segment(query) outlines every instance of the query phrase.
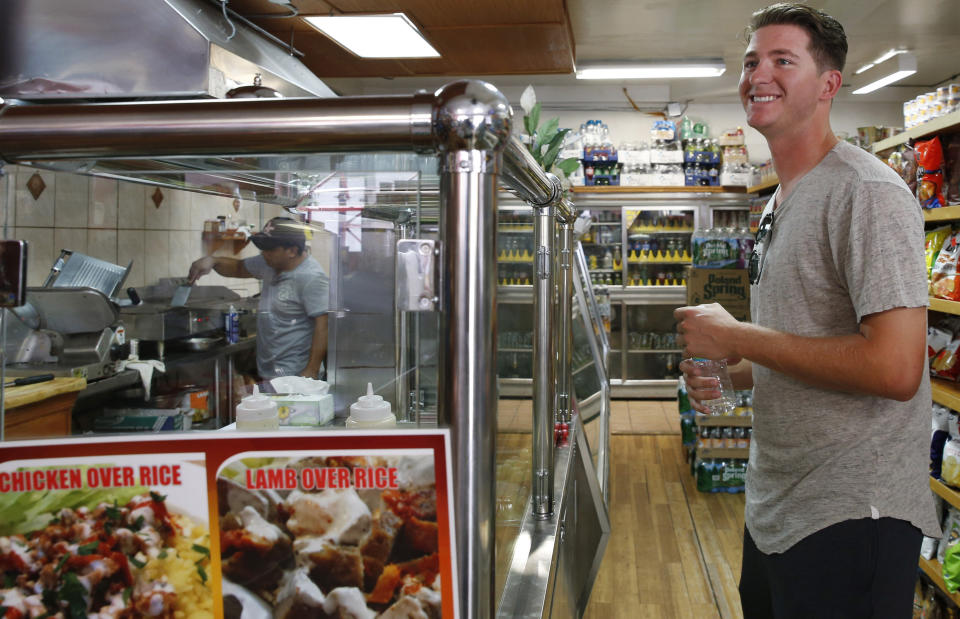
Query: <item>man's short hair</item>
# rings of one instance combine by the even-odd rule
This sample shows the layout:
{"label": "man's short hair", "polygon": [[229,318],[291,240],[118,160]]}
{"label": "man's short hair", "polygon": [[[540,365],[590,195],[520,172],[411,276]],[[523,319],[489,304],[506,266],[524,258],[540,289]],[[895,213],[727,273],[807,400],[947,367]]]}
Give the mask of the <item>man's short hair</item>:
{"label": "man's short hair", "polygon": [[261,231],[251,236],[251,240],[259,250],[269,250],[279,247],[293,247],[299,249],[298,254],[302,254],[305,248],[306,240],[304,225],[289,217],[275,217],[267,222]]}
{"label": "man's short hair", "polygon": [[842,72],[845,65],[848,45],[844,29],[836,19],[824,12],[803,4],[793,3],[777,3],[754,12],[744,35],[748,43],[755,32],[763,27],[774,25],[793,25],[804,29],[808,34],[810,41],[808,49],[816,62],[820,73],[834,69]]}

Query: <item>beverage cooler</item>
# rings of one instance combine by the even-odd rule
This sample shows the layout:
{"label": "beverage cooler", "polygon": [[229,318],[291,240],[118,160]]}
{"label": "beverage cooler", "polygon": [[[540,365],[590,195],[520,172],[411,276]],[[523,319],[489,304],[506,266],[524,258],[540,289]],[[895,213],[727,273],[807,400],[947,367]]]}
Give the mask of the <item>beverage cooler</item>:
{"label": "beverage cooler", "polygon": [[[686,275],[693,261],[692,238],[697,230],[707,230],[719,236],[734,237],[749,234],[749,195],[726,188],[647,188],[642,192],[625,188],[577,188],[575,200],[580,211],[589,213],[591,224],[579,238],[588,276],[607,326],[610,348],[608,363],[612,397],[663,398],[675,397],[681,352],[675,341],[674,309],[686,304]],[[531,394],[531,350],[526,346],[532,327],[530,274],[532,233],[530,209],[514,201],[502,200],[498,228],[499,316],[502,336],[498,364],[501,394],[522,397]]]}
{"label": "beverage cooler", "polygon": [[[607,339],[602,299],[595,295],[583,252],[574,245],[573,226],[577,213],[555,177],[544,173],[510,132],[512,114],[508,101],[489,83],[466,81],[449,84],[433,94],[327,99],[260,99],[3,106],[0,110],[0,158],[8,164],[96,176],[257,202],[263,219],[286,212],[335,237],[330,250],[330,321],[328,377],[341,424],[345,410],[369,381],[397,414],[401,429],[395,436],[440,428],[449,431],[453,544],[455,575],[452,587],[460,617],[579,616],[583,613],[610,531],[607,507],[609,493]],[[527,379],[535,415],[524,432],[498,433],[498,373],[506,380],[510,373]],[[502,234],[496,235],[498,180],[523,200],[499,212]],[[310,430],[328,437],[335,429]]]}

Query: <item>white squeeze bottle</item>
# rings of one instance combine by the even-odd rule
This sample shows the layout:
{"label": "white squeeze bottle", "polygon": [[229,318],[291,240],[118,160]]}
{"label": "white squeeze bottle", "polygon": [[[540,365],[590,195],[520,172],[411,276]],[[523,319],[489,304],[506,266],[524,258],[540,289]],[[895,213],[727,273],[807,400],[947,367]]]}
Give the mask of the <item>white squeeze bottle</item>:
{"label": "white squeeze bottle", "polygon": [[243,398],[236,408],[236,429],[244,431],[277,430],[279,426],[279,417],[277,403],[268,397],[259,393],[258,387],[254,385],[254,393]]}
{"label": "white squeeze bottle", "polygon": [[392,414],[390,403],[386,401],[379,395],[373,393],[372,383],[368,382],[367,394],[359,397],[357,401],[350,406],[350,414],[345,423],[347,428],[391,428],[397,425],[396,417]]}

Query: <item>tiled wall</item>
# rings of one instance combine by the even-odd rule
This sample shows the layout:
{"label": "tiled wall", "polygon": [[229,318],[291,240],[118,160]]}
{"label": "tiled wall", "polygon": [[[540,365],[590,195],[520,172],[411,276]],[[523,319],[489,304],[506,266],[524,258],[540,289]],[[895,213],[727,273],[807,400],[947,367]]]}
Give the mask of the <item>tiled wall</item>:
{"label": "tiled wall", "polygon": [[[162,277],[185,277],[192,261],[202,256],[201,234],[204,221],[222,215],[232,215],[260,228],[263,222],[274,216],[286,214],[280,207],[243,200],[235,213],[233,199],[164,188],[159,206],[152,200],[156,187],[121,181],[7,165],[0,183],[0,218],[5,238],[29,241],[28,284],[35,287],[42,284],[61,249],[68,249],[124,266],[132,260],[133,264],[125,286],[153,285]],[[224,278],[212,272],[198,282],[202,285],[225,285],[245,296],[259,292],[259,281]],[[329,235],[317,235],[312,251],[325,267]],[[31,193],[27,182],[38,173],[45,187],[36,199]],[[249,244],[236,257],[241,258],[256,254],[256,248]]]}

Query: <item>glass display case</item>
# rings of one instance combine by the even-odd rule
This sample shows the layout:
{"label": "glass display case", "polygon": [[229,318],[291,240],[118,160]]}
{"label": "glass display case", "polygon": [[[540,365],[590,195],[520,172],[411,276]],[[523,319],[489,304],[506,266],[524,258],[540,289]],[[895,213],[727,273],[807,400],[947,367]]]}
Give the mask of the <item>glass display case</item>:
{"label": "glass display case", "polygon": [[[77,173],[115,182],[118,197],[141,189],[139,207],[145,220],[163,212],[167,227],[147,251],[173,276],[203,248],[208,212],[199,196],[214,196],[231,209],[255,203],[258,215],[247,220],[259,231],[272,215],[290,214],[308,235],[327,239],[313,250],[322,255],[329,277],[327,376],[340,420],[368,383],[396,412],[402,427],[448,429],[452,454],[451,497],[456,519],[457,590],[462,618],[490,617],[498,602],[522,592],[523,605],[550,609],[554,596],[572,591],[571,615],[582,612],[595,571],[557,577],[555,561],[545,570],[539,553],[553,545],[570,565],[598,565],[609,528],[593,454],[583,441],[579,417],[572,420],[569,442],[554,443],[554,408],[535,418],[531,434],[510,440],[497,436],[496,342],[504,342],[506,354],[525,354],[530,339],[520,335],[498,336],[495,305],[497,286],[495,227],[497,175],[550,218],[548,226],[570,225],[572,208],[519,142],[509,137],[510,105],[492,85],[459,81],[435,92],[402,97],[311,100],[200,101],[0,107],[0,155],[9,165],[55,175],[57,186],[66,187]],[[550,513],[533,515],[531,508],[540,476],[531,475],[527,453],[534,463],[546,453],[554,483]],[[563,339],[543,321],[518,319],[507,334],[532,330],[539,342]],[[189,310],[175,310],[170,298],[157,313],[176,313],[216,334],[224,316],[213,313],[200,320]],[[590,328],[576,339],[578,349],[595,346],[596,329]],[[562,312],[549,296],[538,317]],[[534,246],[518,241],[508,249],[520,258]],[[512,568],[528,560],[538,562],[540,569],[518,573]],[[111,292],[102,294],[105,307],[125,304]],[[80,208],[76,201],[56,207],[57,214]],[[497,498],[509,492],[514,500],[500,505]],[[589,525],[580,518],[585,510],[594,512]],[[533,398],[553,403],[537,389]],[[490,164],[502,153],[503,167]],[[18,186],[16,203],[26,199]],[[548,267],[538,277],[547,281]]]}

